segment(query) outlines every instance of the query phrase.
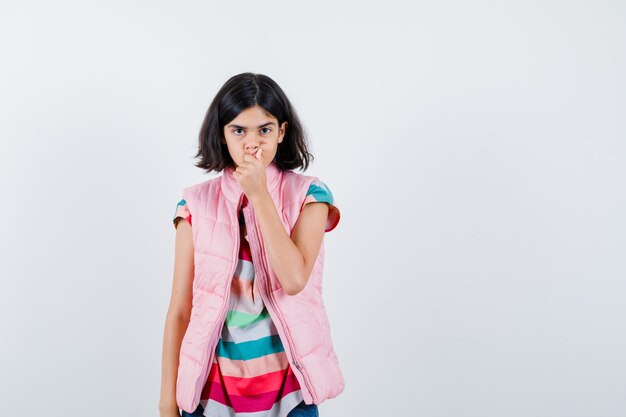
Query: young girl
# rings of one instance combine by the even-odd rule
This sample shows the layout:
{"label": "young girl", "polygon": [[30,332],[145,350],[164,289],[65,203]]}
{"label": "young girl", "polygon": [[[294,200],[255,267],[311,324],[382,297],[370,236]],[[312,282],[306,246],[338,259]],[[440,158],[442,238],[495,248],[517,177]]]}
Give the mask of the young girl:
{"label": "young girl", "polygon": [[319,416],[317,404],[341,394],[345,382],[332,344],[329,325],[322,297],[323,236],[337,226],[341,216],[328,186],[318,178],[293,172],[296,167],[306,169],[312,156],[308,151],[304,130],[283,90],[270,78],[261,74],[243,73],[229,79],[215,97],[208,110],[199,135],[198,166],[208,171],[223,172],[221,176],[185,188],[176,208],[173,221],[176,232],[174,279],[164,335],[161,395],[159,407],[161,417],[186,416],[219,416],[274,417]]}

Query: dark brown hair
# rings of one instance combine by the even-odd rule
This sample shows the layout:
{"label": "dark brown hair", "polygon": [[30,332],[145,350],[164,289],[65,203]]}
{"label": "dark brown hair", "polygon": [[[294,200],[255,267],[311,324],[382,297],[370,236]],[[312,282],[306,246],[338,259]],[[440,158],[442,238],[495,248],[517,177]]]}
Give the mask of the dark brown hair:
{"label": "dark brown hair", "polygon": [[268,76],[246,72],[231,77],[222,87],[212,101],[207,111],[199,133],[199,148],[195,157],[201,157],[196,166],[204,169],[208,172],[215,171],[220,172],[227,166],[235,167],[226,144],[222,143],[224,136],[224,126],[233,120],[244,110],[258,105],[278,120],[279,125],[287,120],[288,124],[282,142],[278,144],[277,152],[272,162],[281,170],[289,170],[300,168],[305,171],[310,163],[314,158],[308,149],[307,136],[295,110],[278,84]]}

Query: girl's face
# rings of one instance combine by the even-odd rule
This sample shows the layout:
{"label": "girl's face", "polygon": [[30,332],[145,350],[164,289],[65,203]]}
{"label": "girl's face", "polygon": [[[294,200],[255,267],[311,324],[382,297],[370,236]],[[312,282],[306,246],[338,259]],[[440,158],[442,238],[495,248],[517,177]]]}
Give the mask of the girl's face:
{"label": "girl's face", "polygon": [[276,118],[265,112],[265,110],[259,106],[254,106],[243,111],[234,119],[224,126],[224,137],[226,138],[221,141],[227,145],[230,154],[237,168],[244,161],[243,157],[246,152],[253,156],[257,151],[259,147],[263,148],[261,159],[265,168],[272,162],[277,151],[278,144],[282,142],[288,124],[285,120],[280,127]]}

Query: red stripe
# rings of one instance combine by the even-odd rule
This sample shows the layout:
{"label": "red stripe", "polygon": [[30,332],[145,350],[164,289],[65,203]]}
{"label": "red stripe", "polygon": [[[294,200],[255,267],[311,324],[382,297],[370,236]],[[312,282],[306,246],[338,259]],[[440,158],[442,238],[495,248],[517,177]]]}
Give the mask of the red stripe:
{"label": "red stripe", "polygon": [[238,255],[239,260],[243,260],[247,261],[252,262],[252,259],[249,244],[247,240],[243,237],[241,239],[241,243],[239,253],[239,257]]}
{"label": "red stripe", "polygon": [[[265,375],[247,379],[257,381],[249,386],[250,390],[246,389],[238,393],[240,387],[233,385],[234,380],[244,381],[246,378],[222,377],[219,373],[219,368],[214,365],[211,369],[208,379],[201,394],[201,398],[206,400],[211,399],[225,405],[233,408],[235,412],[255,412],[269,409],[277,402],[288,394],[301,388],[300,387],[296,378],[290,367],[287,370],[286,377],[284,372],[276,372],[268,375],[281,373],[283,378],[278,386],[271,391],[261,392],[267,390],[268,386],[263,385]],[[270,377],[270,384],[275,384],[274,378]],[[225,386],[228,391],[226,393]]]}
{"label": "red stripe", "polygon": [[212,382],[216,382],[222,384],[226,389],[229,394],[234,395],[249,396],[280,389],[288,373],[292,373],[290,366],[285,369],[250,377],[224,376],[219,368],[219,364],[214,362],[211,368],[208,378],[207,383]]}

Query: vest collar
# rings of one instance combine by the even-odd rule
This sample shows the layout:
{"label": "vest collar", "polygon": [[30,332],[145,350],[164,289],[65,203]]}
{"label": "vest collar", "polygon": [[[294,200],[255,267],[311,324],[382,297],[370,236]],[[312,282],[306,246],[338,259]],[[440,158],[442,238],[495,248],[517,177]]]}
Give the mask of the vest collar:
{"label": "vest collar", "polygon": [[[227,199],[236,204],[237,204],[243,193],[243,191],[237,180],[233,174],[235,168],[228,166],[224,168],[221,183],[221,188]],[[272,161],[265,169],[266,178],[268,190],[273,197],[282,178],[282,172]]]}

